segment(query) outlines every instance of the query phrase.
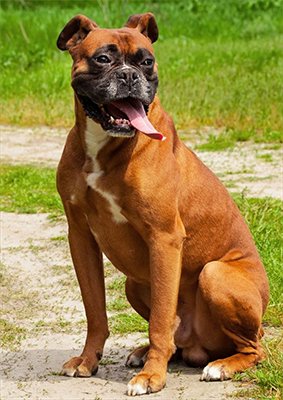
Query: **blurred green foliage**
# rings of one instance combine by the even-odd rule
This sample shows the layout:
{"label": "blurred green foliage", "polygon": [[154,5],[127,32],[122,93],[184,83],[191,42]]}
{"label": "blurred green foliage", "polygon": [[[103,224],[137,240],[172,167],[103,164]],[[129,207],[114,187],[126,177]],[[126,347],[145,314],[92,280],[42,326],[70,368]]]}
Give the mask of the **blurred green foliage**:
{"label": "blurred green foliage", "polygon": [[173,116],[178,128],[200,128],[204,125],[225,126],[230,131],[240,132],[240,136],[266,141],[273,141],[270,132],[279,132],[282,141],[283,113],[282,74],[283,67],[282,46],[283,15],[283,0],[208,0],[140,1],[110,0],[62,1],[2,0],[0,11],[1,50],[0,55],[0,123],[61,125],[70,126],[73,120],[72,93],[70,86],[70,70],[71,60],[67,54],[62,54],[56,47],[56,39],[67,21],[76,14],[82,13],[93,19],[102,27],[118,27],[123,25],[131,14],[150,11],[155,14],[160,31],[159,39],[154,46],[159,67],[160,86],[158,92],[164,106]]}

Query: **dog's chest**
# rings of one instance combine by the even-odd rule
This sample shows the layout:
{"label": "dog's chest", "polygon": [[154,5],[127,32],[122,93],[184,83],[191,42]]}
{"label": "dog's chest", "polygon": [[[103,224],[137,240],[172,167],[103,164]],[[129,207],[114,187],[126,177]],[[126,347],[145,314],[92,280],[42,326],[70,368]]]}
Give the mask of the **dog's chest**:
{"label": "dog's chest", "polygon": [[[105,133],[97,128],[94,123],[88,122],[85,134],[85,139],[88,157],[91,159],[91,166],[88,173],[82,175],[87,187],[84,197],[83,207],[90,229],[101,250],[118,269],[127,275],[132,275],[140,279],[144,279],[148,274],[147,268],[148,264],[147,252],[144,242],[140,236],[122,213],[121,204],[121,200],[109,184],[108,178],[99,161],[97,156],[109,140]],[[139,267],[138,271],[132,270],[137,263],[139,259]],[[108,184],[106,187],[105,180]]]}
{"label": "dog's chest", "polygon": [[127,223],[127,219],[122,215],[118,197],[111,190],[104,188],[103,182],[105,173],[98,159],[98,154],[108,142],[109,138],[99,125],[95,124],[91,119],[87,119],[87,125],[85,133],[85,137],[87,153],[91,160],[91,171],[85,175],[87,186],[93,192],[91,197],[95,197],[96,201],[96,212],[101,215],[102,214],[109,216],[114,224],[123,224]]}

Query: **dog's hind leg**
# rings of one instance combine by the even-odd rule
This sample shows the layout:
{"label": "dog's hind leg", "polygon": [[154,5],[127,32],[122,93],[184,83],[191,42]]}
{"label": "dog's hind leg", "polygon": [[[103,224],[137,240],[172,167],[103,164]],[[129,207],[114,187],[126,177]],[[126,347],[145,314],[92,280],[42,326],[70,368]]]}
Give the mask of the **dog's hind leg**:
{"label": "dog's hind leg", "polygon": [[[265,274],[260,265],[250,263],[245,264],[242,260],[229,263],[225,262],[212,262],[206,265],[199,276],[199,287],[197,295],[196,309],[199,316],[196,322],[196,326],[203,345],[210,351],[225,357],[225,351],[228,357],[211,362],[204,368],[201,380],[211,381],[229,379],[237,372],[242,371],[255,365],[265,357],[259,341],[261,334],[261,318],[266,306],[268,295],[268,288]],[[205,330],[202,321],[211,319],[211,326],[217,324],[217,330],[207,331],[207,321]],[[206,308],[207,312],[205,316],[200,313]],[[252,278],[254,273],[256,281]]]}

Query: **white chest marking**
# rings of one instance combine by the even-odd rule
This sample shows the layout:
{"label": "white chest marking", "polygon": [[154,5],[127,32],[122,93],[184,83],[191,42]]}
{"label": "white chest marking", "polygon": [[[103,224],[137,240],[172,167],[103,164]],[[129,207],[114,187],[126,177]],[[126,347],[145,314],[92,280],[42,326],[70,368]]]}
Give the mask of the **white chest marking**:
{"label": "white chest marking", "polygon": [[87,118],[87,125],[85,133],[85,137],[88,155],[90,156],[93,162],[93,172],[88,175],[86,180],[88,185],[102,196],[108,202],[111,214],[113,219],[115,223],[126,223],[127,219],[121,214],[121,207],[118,205],[116,197],[111,193],[100,188],[98,184],[98,179],[105,173],[101,168],[97,159],[97,155],[104,145],[108,142],[109,138],[100,125],[91,120],[92,119]]}

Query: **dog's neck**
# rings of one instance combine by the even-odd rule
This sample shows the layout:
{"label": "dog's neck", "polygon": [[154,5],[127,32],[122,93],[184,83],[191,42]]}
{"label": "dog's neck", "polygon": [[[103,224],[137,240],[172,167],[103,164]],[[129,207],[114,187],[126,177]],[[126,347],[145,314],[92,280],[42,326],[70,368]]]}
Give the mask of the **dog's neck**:
{"label": "dog's neck", "polygon": [[96,158],[98,153],[111,139],[103,129],[100,124],[97,123],[88,117],[86,117],[86,126],[84,134],[86,136],[84,137],[86,148],[86,152],[88,156],[92,158]]}

